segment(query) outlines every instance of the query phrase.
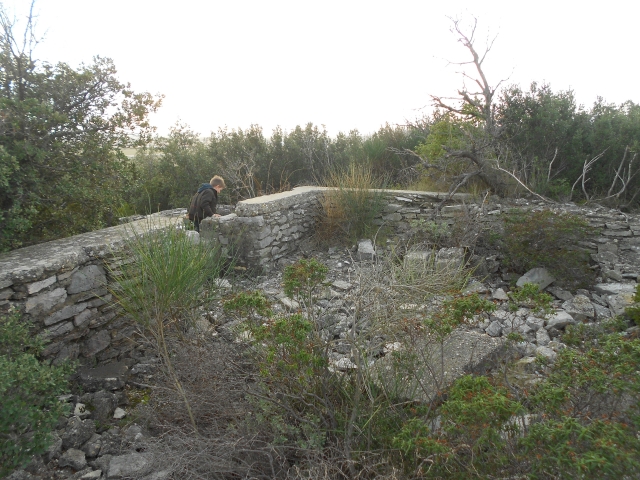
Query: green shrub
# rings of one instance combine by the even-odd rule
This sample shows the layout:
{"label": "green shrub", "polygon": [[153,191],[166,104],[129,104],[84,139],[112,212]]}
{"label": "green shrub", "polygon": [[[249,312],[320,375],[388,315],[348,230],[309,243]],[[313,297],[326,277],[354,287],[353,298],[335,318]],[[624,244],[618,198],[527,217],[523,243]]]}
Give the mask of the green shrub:
{"label": "green shrub", "polygon": [[519,306],[525,306],[532,309],[534,313],[540,313],[547,314],[551,313],[553,298],[550,294],[540,291],[539,285],[530,283],[525,283],[525,284],[509,293],[509,296],[513,302],[512,304],[515,310]]}
{"label": "green shrub", "polygon": [[519,273],[524,273],[530,269],[538,267],[547,268],[556,279],[557,284],[572,288],[586,287],[592,285],[595,279],[595,274],[589,267],[589,252],[577,246],[578,242],[585,240],[594,233],[588,222],[576,215],[565,213],[555,213],[548,210],[531,212],[518,212],[507,215],[504,224],[504,235],[502,239],[502,245],[504,249],[504,265]]}
{"label": "green shrub", "polygon": [[636,305],[630,306],[625,309],[625,313],[626,317],[630,320],[636,325],[640,325],[640,284],[636,286],[636,290],[634,296],[634,302],[636,302]]}
{"label": "green shrub", "polygon": [[28,325],[17,312],[12,311],[0,318],[0,477],[7,475],[16,468],[24,466],[33,455],[43,453],[49,446],[51,439],[50,434],[67,406],[58,400],[58,396],[66,392],[68,387],[68,378],[74,367],[69,363],[53,366],[39,361],[37,357],[43,349],[43,340],[31,336]]}
{"label": "green shrub", "polygon": [[284,292],[289,298],[301,300],[309,310],[313,303],[313,295],[316,288],[325,280],[328,270],[327,266],[319,262],[314,258],[308,259],[301,259],[293,264],[286,267],[283,274]]}
{"label": "green shrub", "polygon": [[493,302],[479,297],[477,293],[459,297],[445,301],[440,309],[433,315],[426,319],[424,323],[429,332],[436,334],[438,338],[444,339],[448,335],[457,327],[466,321],[471,320],[474,315],[485,312],[489,313],[495,310],[496,306]]}
{"label": "green shrub", "polygon": [[256,314],[268,317],[272,316],[271,304],[261,291],[254,291],[252,292],[241,292],[230,297],[224,300],[223,307],[225,312],[232,313],[242,318],[251,319]]}
{"label": "green shrub", "polygon": [[447,398],[438,411],[439,417],[436,423],[435,417],[430,421],[423,418],[412,418],[405,423],[399,433],[393,440],[393,445],[402,451],[404,465],[413,475],[430,473],[430,478],[463,478],[492,476],[500,474],[513,460],[508,443],[509,433],[515,433],[516,427],[509,423],[509,419],[523,411],[523,406],[515,400],[506,388],[494,385],[486,377],[466,375],[458,379],[449,390]]}

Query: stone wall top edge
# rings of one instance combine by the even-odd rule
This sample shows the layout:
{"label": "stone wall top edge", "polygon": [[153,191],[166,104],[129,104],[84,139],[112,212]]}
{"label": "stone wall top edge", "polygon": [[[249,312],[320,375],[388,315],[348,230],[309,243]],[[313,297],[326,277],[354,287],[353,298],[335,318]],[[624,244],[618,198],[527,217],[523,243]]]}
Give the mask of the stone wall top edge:
{"label": "stone wall top edge", "polygon": [[[299,186],[290,191],[256,197],[238,202],[235,211],[240,216],[252,216],[270,213],[279,209],[286,208],[305,199],[314,197],[319,193],[334,189],[331,187],[307,186]],[[440,192],[433,192],[406,190],[375,189],[375,191],[384,193],[391,196],[406,196],[439,200],[443,199],[447,194]],[[458,193],[452,196],[452,201],[470,201],[474,199],[474,195]]]}
{"label": "stone wall top edge", "polygon": [[18,284],[36,281],[48,276],[56,272],[68,271],[91,260],[106,256],[120,248],[122,243],[126,238],[152,230],[165,228],[183,220],[169,217],[148,217],[148,218],[125,224],[106,228],[44,243],[30,246],[0,254],[0,284],[5,285]]}

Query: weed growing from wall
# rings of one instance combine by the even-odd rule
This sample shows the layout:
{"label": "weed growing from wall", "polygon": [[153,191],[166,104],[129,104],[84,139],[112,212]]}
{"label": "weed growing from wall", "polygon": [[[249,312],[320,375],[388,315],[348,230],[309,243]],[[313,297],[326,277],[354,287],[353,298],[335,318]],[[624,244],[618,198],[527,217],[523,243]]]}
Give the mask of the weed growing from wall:
{"label": "weed growing from wall", "polygon": [[384,188],[384,181],[374,176],[370,167],[352,164],[347,168],[334,170],[327,175],[323,183],[332,189],[326,191],[321,200],[322,208],[322,215],[318,224],[317,233],[319,240],[330,241],[340,240],[352,243],[362,238],[369,238],[373,236],[379,227],[375,225],[374,220],[381,215],[384,206],[383,192],[375,189]]}
{"label": "weed growing from wall", "polygon": [[173,380],[175,388],[184,400],[193,428],[197,431],[196,422],[180,381],[173,368],[171,344],[182,339],[195,320],[196,308],[214,298],[217,290],[215,281],[219,276],[225,261],[218,248],[203,242],[196,244],[182,231],[172,226],[158,229],[149,224],[147,230],[142,232],[133,232],[126,244],[125,251],[130,253],[131,261],[124,264],[119,271],[112,271],[113,282],[110,290],[117,302],[140,326],[143,338],[150,342],[162,360],[168,374]]}

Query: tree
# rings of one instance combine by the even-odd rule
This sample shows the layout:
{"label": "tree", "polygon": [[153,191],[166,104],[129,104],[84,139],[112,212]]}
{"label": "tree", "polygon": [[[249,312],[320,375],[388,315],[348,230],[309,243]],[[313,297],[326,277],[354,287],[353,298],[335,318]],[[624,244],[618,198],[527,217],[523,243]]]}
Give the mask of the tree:
{"label": "tree", "polygon": [[143,144],[148,141],[152,128],[148,122],[148,115],[160,106],[161,99],[148,93],[137,93],[116,78],[116,68],[110,59],[95,57],[92,63],[75,69],[64,63],[51,64],[34,60],[33,51],[37,44],[33,21],[33,2],[23,34],[17,37],[14,33],[16,23],[0,5],[0,251],[102,227],[111,224],[135,173],[132,165],[120,150],[124,147]]}
{"label": "tree", "polygon": [[[471,65],[475,70],[476,76],[463,72],[463,79],[468,80],[477,88],[469,90],[466,84],[458,91],[458,98],[448,98],[432,95],[431,98],[435,107],[446,114],[442,120],[451,122],[458,130],[455,145],[444,143],[441,148],[446,152],[442,157],[445,163],[452,159],[460,160],[466,163],[468,168],[461,174],[454,177],[450,190],[450,195],[474,177],[478,177],[497,194],[504,196],[513,192],[516,183],[498,164],[501,154],[501,137],[504,129],[496,120],[496,111],[494,99],[502,80],[494,87],[489,83],[483,68],[483,62],[493,46],[495,38],[488,42],[484,52],[478,52],[475,46],[475,34],[478,20],[474,18],[470,34],[466,34],[460,20],[452,19],[452,31],[471,56],[471,60],[456,63],[456,65]],[[427,161],[426,167],[437,166]]]}

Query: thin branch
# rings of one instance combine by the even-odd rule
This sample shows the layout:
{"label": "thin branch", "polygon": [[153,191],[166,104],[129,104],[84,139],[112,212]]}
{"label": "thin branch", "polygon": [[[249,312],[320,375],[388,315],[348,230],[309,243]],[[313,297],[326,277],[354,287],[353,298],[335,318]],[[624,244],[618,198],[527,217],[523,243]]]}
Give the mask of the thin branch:
{"label": "thin branch", "polygon": [[605,154],[608,149],[608,147],[598,155],[594,157],[590,160],[586,159],[583,166],[583,170],[581,174],[574,183],[571,190],[570,197],[570,201],[571,199],[576,185],[582,180],[582,189],[585,195],[586,200],[589,201],[590,198],[587,193],[585,185],[588,180],[586,177],[587,174],[590,170],[593,164],[598,160]]}
{"label": "thin branch", "polygon": [[549,165],[548,169],[547,182],[549,182],[551,177],[551,172],[552,166],[557,156],[558,152],[558,146],[557,148],[556,146],[554,155]]}
{"label": "thin branch", "polygon": [[496,164],[495,168],[509,175],[513,178],[524,188],[531,194],[548,203],[555,203],[555,202],[534,192],[523,182],[513,173],[503,168]]}

